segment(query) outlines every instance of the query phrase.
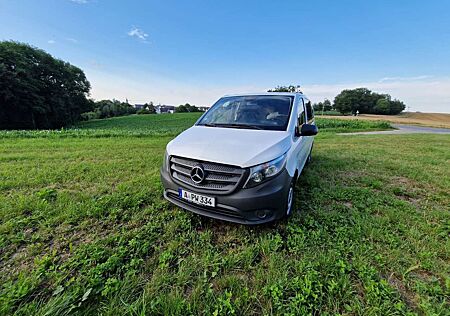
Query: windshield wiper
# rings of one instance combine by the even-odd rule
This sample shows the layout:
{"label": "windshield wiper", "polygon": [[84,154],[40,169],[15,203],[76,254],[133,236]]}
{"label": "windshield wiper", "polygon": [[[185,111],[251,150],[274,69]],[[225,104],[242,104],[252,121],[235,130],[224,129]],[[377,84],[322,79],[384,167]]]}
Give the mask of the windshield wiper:
{"label": "windshield wiper", "polygon": [[219,124],[209,123],[204,123],[202,124],[197,124],[200,126],[215,127],[222,127],[218,125]]}
{"label": "windshield wiper", "polygon": [[262,130],[262,128],[256,125],[244,124],[226,124],[232,127],[241,128],[243,128]]}
{"label": "windshield wiper", "polygon": [[198,124],[202,126],[213,127],[234,128],[253,129],[260,130],[264,129],[256,125],[242,124],[238,124],[234,123],[232,124],[214,123],[205,123],[203,124]]}

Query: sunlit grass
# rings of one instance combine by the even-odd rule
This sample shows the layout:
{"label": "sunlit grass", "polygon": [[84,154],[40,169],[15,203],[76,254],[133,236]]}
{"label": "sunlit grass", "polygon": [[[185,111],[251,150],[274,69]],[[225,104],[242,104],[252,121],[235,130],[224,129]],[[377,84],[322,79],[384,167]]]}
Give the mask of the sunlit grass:
{"label": "sunlit grass", "polygon": [[[257,227],[242,226],[204,218],[179,209],[163,200],[159,172],[166,143],[175,135],[195,122],[196,115],[180,116],[138,116],[84,123],[68,137],[24,136],[38,131],[0,138],[0,314],[60,315],[69,314],[153,314],[204,315],[319,314],[444,314],[449,310],[450,280],[450,217],[448,212],[450,179],[450,137],[446,135],[383,135],[339,136],[329,131],[385,128],[384,123],[370,122],[371,125],[346,125],[336,120],[317,119],[322,133],[316,138],[313,162],[304,172],[298,184],[297,211],[290,220]],[[105,133],[101,138],[79,132],[84,130]]]}

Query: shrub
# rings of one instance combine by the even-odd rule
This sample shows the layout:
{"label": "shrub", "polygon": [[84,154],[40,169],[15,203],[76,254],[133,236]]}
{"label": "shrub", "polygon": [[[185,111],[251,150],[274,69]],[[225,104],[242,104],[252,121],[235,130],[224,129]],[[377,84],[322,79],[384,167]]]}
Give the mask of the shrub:
{"label": "shrub", "polygon": [[86,112],[82,114],[81,115],[82,120],[86,121],[94,119],[99,119],[100,117],[99,113],[98,112],[90,111],[91,112]]}
{"label": "shrub", "polygon": [[147,109],[141,109],[137,111],[136,114],[140,115],[145,114],[153,114]]}

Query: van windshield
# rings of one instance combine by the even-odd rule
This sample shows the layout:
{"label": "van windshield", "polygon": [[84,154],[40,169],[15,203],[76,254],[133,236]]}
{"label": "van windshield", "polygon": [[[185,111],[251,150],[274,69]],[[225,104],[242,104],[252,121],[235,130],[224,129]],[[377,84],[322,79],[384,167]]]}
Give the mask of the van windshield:
{"label": "van windshield", "polygon": [[214,127],[239,128],[271,130],[286,130],[288,123],[294,96],[260,95],[262,96],[239,96],[225,97],[218,100],[207,112],[197,124],[205,126]]}

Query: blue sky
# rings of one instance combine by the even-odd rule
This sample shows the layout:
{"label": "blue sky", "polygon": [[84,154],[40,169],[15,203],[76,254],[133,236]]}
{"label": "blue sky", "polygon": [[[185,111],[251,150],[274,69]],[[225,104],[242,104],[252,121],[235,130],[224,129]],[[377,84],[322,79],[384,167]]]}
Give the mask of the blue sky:
{"label": "blue sky", "polygon": [[385,92],[405,101],[412,111],[450,112],[450,1],[379,1],[195,1],[33,0],[0,0],[0,39],[27,42],[82,68],[92,83],[92,95],[95,99],[114,98],[139,103],[152,100],[157,103],[174,104],[189,102],[201,105],[209,105],[222,95],[228,93],[262,91],[280,84],[301,84],[305,93],[315,102],[326,97],[333,98],[341,89],[365,86],[379,92]]}

